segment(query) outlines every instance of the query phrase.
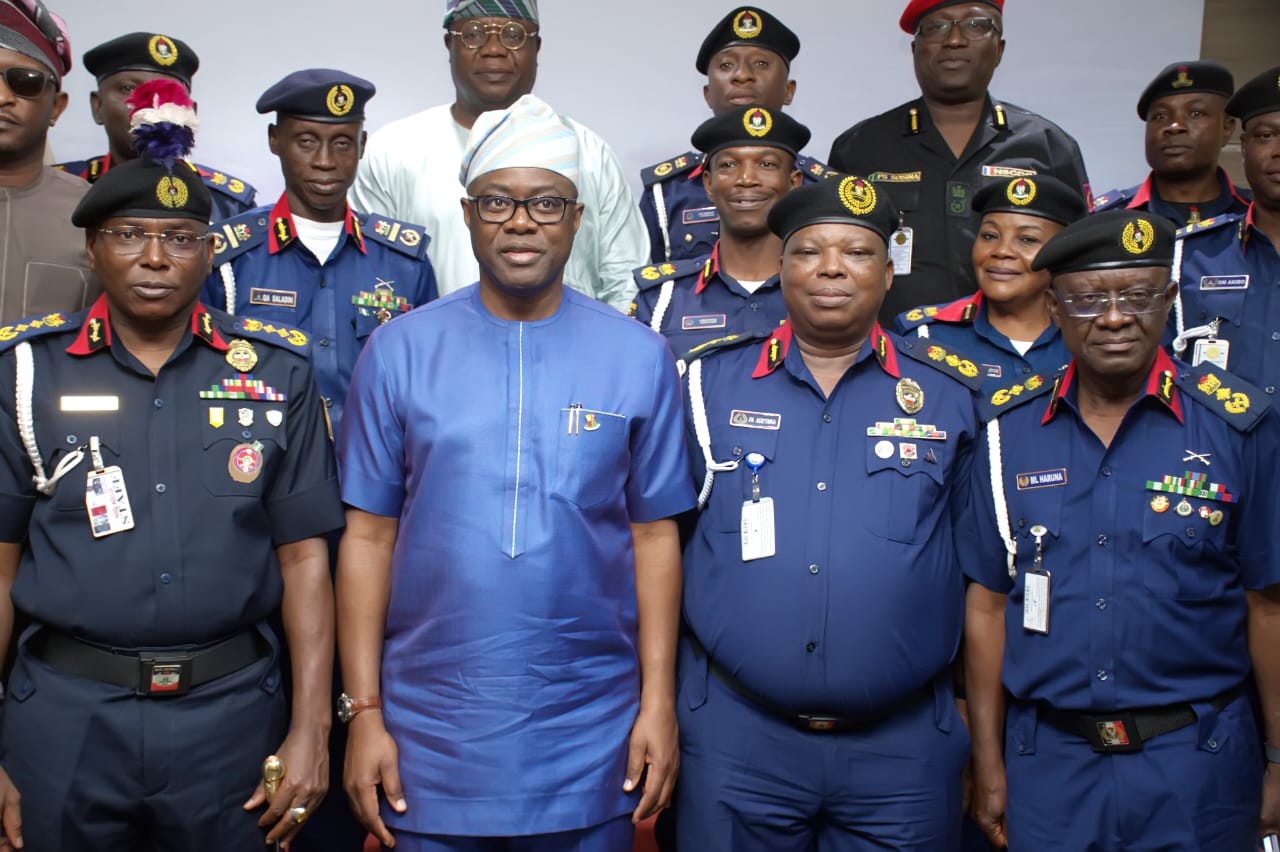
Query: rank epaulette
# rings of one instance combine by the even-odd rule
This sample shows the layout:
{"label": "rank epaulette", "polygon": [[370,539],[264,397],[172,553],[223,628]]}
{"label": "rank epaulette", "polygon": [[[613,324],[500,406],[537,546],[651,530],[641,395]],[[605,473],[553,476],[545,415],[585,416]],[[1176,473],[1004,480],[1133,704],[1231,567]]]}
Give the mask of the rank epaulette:
{"label": "rank epaulette", "polygon": [[841,174],[824,163],[812,158],[801,155],[796,157],[795,167],[802,172],[806,181],[814,182],[839,176]]}
{"label": "rank epaulette", "polygon": [[719,352],[747,344],[755,343],[765,339],[770,335],[756,332],[757,333],[736,333],[706,341],[691,348],[680,359],[687,364],[707,357]]}
{"label": "rank epaulette", "polygon": [[267,227],[269,208],[261,207],[213,224],[210,229],[215,249],[214,264],[218,265],[228,262],[262,244],[267,240],[268,232]]}
{"label": "rank epaulette", "polygon": [[905,333],[925,324],[932,322],[942,308],[946,306],[946,302],[941,304],[922,306],[911,309],[899,315],[894,322],[899,334]]}
{"label": "rank epaulette", "polygon": [[310,337],[304,332],[290,326],[245,316],[239,317],[227,317],[223,324],[223,330],[231,336],[240,336],[269,343],[294,352],[305,357],[310,351]]}
{"label": "rank epaulette", "polygon": [[664,181],[674,175],[682,174],[691,170],[701,164],[704,155],[698,152],[690,151],[643,170],[641,175],[643,185],[647,186]]}
{"label": "rank epaulette", "polygon": [[930,366],[962,383],[971,390],[977,391],[983,383],[978,366],[973,360],[953,350],[927,339],[902,338],[894,341],[897,351],[915,360]]}
{"label": "rank epaulette", "polygon": [[413,258],[425,257],[430,238],[422,227],[377,214],[362,216],[361,232],[371,240],[385,245]]}
{"label": "rank epaulette", "polygon": [[84,318],[82,314],[68,316],[60,311],[25,318],[12,324],[0,326],[0,352],[6,351],[22,341],[57,332],[77,330],[81,324],[73,320]]}
{"label": "rank epaulette", "polygon": [[1176,235],[1178,239],[1183,239],[1189,236],[1212,230],[1239,222],[1245,216],[1241,213],[1226,213],[1211,217],[1179,228]]}
{"label": "rank epaulette", "polygon": [[977,406],[980,420],[987,421],[1031,400],[1053,391],[1057,386],[1056,377],[1038,373],[1020,380],[1016,383],[1000,387],[995,390],[980,397]]}
{"label": "rank epaulette", "polygon": [[1141,184],[1123,189],[1115,189],[1101,195],[1095,196],[1093,200],[1094,205],[1093,212],[1095,213],[1110,209],[1121,207],[1134,197]]}
{"label": "rank epaulette", "polygon": [[641,267],[633,271],[633,276],[640,290],[645,290],[660,285],[669,280],[681,278],[701,272],[705,263],[705,258],[679,260]]}
{"label": "rank epaulette", "polygon": [[78,161],[70,161],[53,165],[54,169],[66,172],[92,183],[103,173],[103,165],[106,159],[105,154],[90,159]]}
{"label": "rank epaulette", "polygon": [[1236,376],[1207,363],[1183,369],[1175,382],[1185,396],[1195,400],[1212,411],[1239,431],[1248,432],[1271,406],[1266,395],[1261,390]]}
{"label": "rank epaulette", "polygon": [[200,164],[194,164],[205,184],[209,189],[228,196],[245,205],[253,204],[256,194],[256,189],[251,185],[240,179],[225,173]]}

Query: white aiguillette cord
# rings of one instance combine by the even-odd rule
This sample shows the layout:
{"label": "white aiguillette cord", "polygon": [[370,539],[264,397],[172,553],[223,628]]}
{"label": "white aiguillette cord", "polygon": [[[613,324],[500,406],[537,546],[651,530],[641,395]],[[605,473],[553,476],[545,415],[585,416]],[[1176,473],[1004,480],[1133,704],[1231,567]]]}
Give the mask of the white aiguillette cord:
{"label": "white aiguillette cord", "polygon": [[21,440],[34,469],[33,481],[38,491],[47,496],[52,495],[57,482],[80,463],[84,456],[84,448],[80,447],[64,456],[57,465],[52,475],[46,478],[43,461],[35,436],[32,397],[34,382],[34,360],[29,342],[22,342],[15,349],[16,394],[15,402],[16,418]]}

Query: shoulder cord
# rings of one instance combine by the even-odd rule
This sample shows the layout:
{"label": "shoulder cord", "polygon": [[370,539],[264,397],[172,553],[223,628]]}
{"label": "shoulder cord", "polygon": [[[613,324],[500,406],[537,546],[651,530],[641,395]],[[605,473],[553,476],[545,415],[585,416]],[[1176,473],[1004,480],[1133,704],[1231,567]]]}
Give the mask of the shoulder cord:
{"label": "shoulder cord", "polygon": [[721,463],[715,461],[711,453],[711,438],[706,413],[701,376],[703,360],[699,359],[688,366],[689,389],[695,435],[703,454],[706,466],[705,479],[697,501],[698,509],[704,508],[711,494],[715,473],[736,470],[741,460]]}
{"label": "shoulder cord", "polygon": [[663,261],[669,261],[671,256],[671,249],[669,231],[669,223],[665,203],[664,195],[660,182],[655,182],[651,187],[659,230],[662,237],[664,249]]}
{"label": "shoulder cord", "polygon": [[225,311],[231,315],[235,315],[236,291],[236,283],[234,273],[232,268],[232,264],[228,261],[219,266],[219,271],[224,285],[225,299]]}
{"label": "shoulder cord", "polygon": [[1003,480],[1000,428],[998,419],[994,418],[987,423],[988,447],[992,494],[998,531],[1007,552],[1007,568],[1011,579],[1016,579],[1016,543],[1012,538],[1010,521]]}
{"label": "shoulder cord", "polygon": [[1180,286],[1175,297],[1174,308],[1176,336],[1172,343],[1172,349],[1176,355],[1181,356],[1186,349],[1189,340],[1211,335],[1216,335],[1218,326],[1217,321],[1207,324],[1186,329],[1180,282],[1183,251],[1183,240],[1175,240],[1174,255],[1171,268],[1171,281]]}
{"label": "shoulder cord", "polygon": [[661,333],[661,327],[672,300],[674,289],[674,278],[663,282],[649,324],[650,328],[656,332]]}
{"label": "shoulder cord", "polygon": [[38,491],[47,496],[51,495],[57,482],[80,462],[84,455],[83,449],[79,448],[67,454],[56,467],[51,477],[45,478],[43,462],[35,436],[32,402],[32,393],[34,385],[34,360],[29,342],[24,341],[15,347],[16,379],[15,409],[17,424],[21,440],[34,469],[33,480]]}

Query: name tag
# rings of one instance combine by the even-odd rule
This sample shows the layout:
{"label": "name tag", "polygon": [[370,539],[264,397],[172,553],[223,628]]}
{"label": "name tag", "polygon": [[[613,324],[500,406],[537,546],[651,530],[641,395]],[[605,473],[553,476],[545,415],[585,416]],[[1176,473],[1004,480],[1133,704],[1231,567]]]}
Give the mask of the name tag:
{"label": "name tag", "polygon": [[914,234],[914,230],[910,227],[901,227],[892,234],[889,243],[889,253],[894,269],[894,276],[911,275]]}
{"label": "name tag", "polygon": [[1002,378],[1002,366],[997,364],[981,364],[982,367],[985,371],[985,376],[989,378]]}
{"label": "name tag", "polygon": [[682,223],[686,225],[719,221],[719,214],[716,208],[713,206],[684,210],[682,213]]}
{"label": "name tag", "polygon": [[64,412],[113,412],[119,410],[119,398],[113,395],[109,396],[60,396],[60,410]]}
{"label": "name tag", "polygon": [[922,181],[922,171],[917,171],[902,173],[894,173],[878,171],[872,173],[867,176],[867,180],[874,183],[895,183],[918,182]]}
{"label": "name tag", "polygon": [[1061,468],[1027,473],[1017,473],[1016,478],[1016,486],[1019,491],[1046,487],[1065,486],[1067,482],[1067,472],[1065,468]]}
{"label": "name tag", "polygon": [[741,535],[742,561],[748,561],[773,557],[775,553],[775,535],[774,508],[772,498],[765,497],[754,501],[748,500],[743,503],[741,518]]}
{"label": "name tag", "polygon": [[982,176],[987,177],[1008,178],[1033,176],[1037,174],[1036,170],[1015,167],[992,165],[984,165],[981,170]]}
{"label": "name tag", "polygon": [[781,415],[777,413],[771,413],[740,410],[732,410],[730,416],[730,425],[739,427],[769,430],[780,430]]}
{"label": "name tag", "polygon": [[1200,289],[1204,291],[1227,290],[1240,290],[1247,289],[1249,285],[1249,275],[1222,276],[1205,276],[1200,279]]}
{"label": "name tag", "polygon": [[253,305],[292,308],[296,308],[297,300],[297,292],[254,287],[250,289],[249,302]]}
{"label": "name tag", "polygon": [[1049,628],[1050,577],[1048,573],[1041,570],[1032,569],[1024,574],[1024,595],[1023,628],[1028,631],[1047,635]]}
{"label": "name tag", "polygon": [[726,315],[722,314],[715,315],[699,315],[685,316],[681,318],[681,329],[686,331],[691,330],[718,329],[726,327]]}

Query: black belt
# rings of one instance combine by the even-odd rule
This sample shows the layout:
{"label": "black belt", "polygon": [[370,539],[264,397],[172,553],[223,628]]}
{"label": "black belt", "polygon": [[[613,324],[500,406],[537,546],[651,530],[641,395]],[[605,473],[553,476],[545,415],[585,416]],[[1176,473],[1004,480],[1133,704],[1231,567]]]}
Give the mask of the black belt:
{"label": "black belt", "polygon": [[899,711],[916,704],[933,695],[932,681],[888,709],[873,714],[855,715],[839,715],[820,713],[802,713],[779,704],[759,695],[744,685],[707,653],[705,649],[691,631],[686,629],[685,633],[698,657],[706,657],[711,673],[726,686],[749,703],[785,721],[803,731],[821,733],[833,733],[864,730],[887,719]]}
{"label": "black belt", "polygon": [[36,658],[65,673],[133,689],[139,697],[169,697],[183,694],[195,687],[238,671],[267,656],[270,650],[263,638],[254,630],[246,631],[205,648],[119,652],[104,649],[55,630],[43,629],[32,638],[28,649]]}
{"label": "black belt", "polygon": [[[1037,707],[1037,717],[1058,730],[1078,736],[1088,741],[1095,752],[1106,753],[1123,753],[1141,751],[1145,742],[1157,737],[1195,724],[1198,718],[1190,703],[1109,713],[1097,713],[1061,710],[1040,703]],[[1211,699],[1210,704],[1217,713],[1221,711],[1244,693],[1241,685]]]}

